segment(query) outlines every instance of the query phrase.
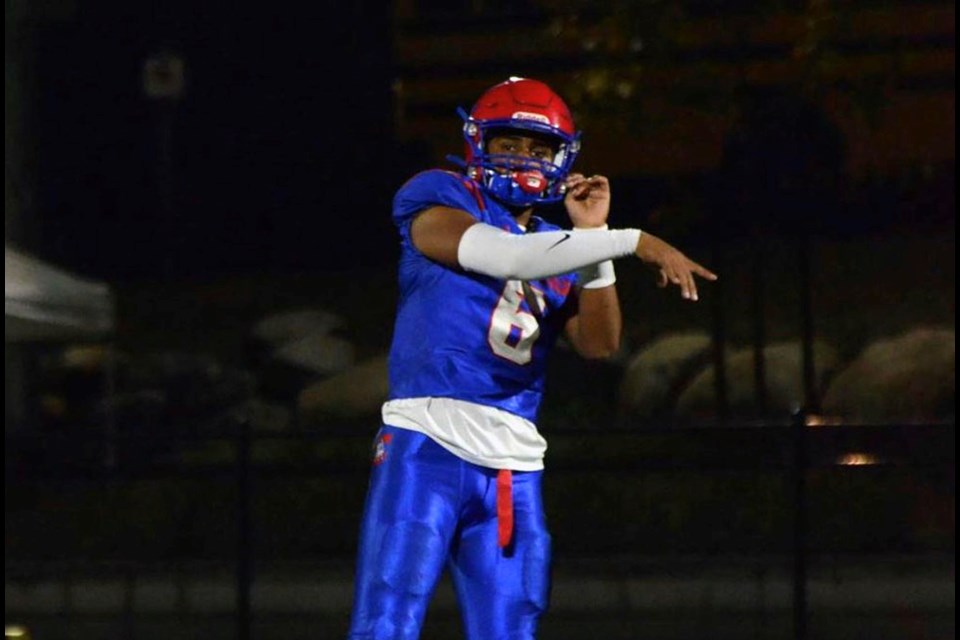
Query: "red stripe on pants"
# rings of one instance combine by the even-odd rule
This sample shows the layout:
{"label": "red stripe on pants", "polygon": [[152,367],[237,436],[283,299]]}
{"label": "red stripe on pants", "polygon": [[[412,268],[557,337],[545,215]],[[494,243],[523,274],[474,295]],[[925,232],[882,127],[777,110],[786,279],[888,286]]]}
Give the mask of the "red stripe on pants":
{"label": "red stripe on pants", "polygon": [[501,548],[507,546],[510,542],[513,530],[512,474],[510,470],[499,470],[497,478],[497,507],[498,529],[498,541]]}

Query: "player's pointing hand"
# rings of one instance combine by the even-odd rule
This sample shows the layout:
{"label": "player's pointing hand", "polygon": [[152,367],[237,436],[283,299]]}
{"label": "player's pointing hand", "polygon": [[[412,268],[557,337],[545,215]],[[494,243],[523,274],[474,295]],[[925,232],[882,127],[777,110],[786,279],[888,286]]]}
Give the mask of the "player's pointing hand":
{"label": "player's pointing hand", "polygon": [[697,288],[694,276],[698,276],[711,281],[717,280],[718,276],[701,265],[690,259],[676,248],[648,232],[643,232],[637,245],[636,254],[641,260],[659,272],[658,286],[663,287],[674,284],[680,288],[682,297],[692,301],[698,300]]}

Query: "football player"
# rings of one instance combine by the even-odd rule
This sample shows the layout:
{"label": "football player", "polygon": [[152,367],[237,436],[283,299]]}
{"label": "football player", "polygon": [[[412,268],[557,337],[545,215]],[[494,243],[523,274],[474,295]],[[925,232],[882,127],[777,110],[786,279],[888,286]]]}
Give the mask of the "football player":
{"label": "football player", "polygon": [[[540,492],[546,443],[536,426],[548,353],[562,331],[579,354],[589,358],[608,357],[619,348],[622,322],[612,260],[633,255],[659,270],[660,286],[677,285],[683,298],[697,300],[697,277],[714,280],[716,276],[667,243],[638,229],[607,229],[611,187],[606,177],[571,172],[581,141],[567,106],[547,85],[532,79],[512,78],[485,91],[468,115],[461,110],[466,151],[461,171],[428,170],[413,177],[395,195],[392,214],[402,242],[399,269],[400,297],[389,361],[390,393],[382,411],[383,425],[376,437],[374,462],[362,524],[350,639],[418,639],[430,598],[445,567],[449,569],[461,609],[466,635],[471,640],[532,639],[548,603],[551,545]],[[538,206],[563,201],[572,228],[561,229],[534,214]]]}

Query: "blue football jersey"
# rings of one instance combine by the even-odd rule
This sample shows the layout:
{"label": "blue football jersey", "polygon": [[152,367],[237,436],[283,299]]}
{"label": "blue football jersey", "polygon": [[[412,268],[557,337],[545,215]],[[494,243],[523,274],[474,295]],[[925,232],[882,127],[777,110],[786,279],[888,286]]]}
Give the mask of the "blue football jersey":
{"label": "blue football jersey", "polygon": [[[393,204],[393,218],[402,238],[399,266],[399,303],[389,360],[390,399],[447,397],[499,408],[534,422],[542,399],[547,356],[568,316],[564,303],[572,293],[577,276],[570,274],[528,282],[527,295],[520,280],[507,281],[442,265],[421,254],[410,240],[410,223],[416,214],[432,206],[443,206],[464,210],[478,220],[515,234],[525,233],[507,209],[483,193],[479,185],[460,174],[435,169],[415,175],[397,192]],[[532,217],[529,232],[555,230],[559,227]],[[527,297],[535,298],[534,309]]]}

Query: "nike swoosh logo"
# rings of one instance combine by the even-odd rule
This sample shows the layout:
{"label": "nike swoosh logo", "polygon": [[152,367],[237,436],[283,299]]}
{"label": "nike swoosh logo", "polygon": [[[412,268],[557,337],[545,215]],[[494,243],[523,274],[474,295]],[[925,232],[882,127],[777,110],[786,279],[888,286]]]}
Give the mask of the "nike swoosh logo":
{"label": "nike swoosh logo", "polygon": [[563,238],[557,241],[547,249],[549,250],[547,251],[551,250],[564,242],[569,239],[570,239],[571,235],[570,233],[565,233]]}

